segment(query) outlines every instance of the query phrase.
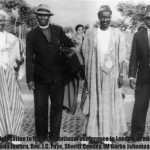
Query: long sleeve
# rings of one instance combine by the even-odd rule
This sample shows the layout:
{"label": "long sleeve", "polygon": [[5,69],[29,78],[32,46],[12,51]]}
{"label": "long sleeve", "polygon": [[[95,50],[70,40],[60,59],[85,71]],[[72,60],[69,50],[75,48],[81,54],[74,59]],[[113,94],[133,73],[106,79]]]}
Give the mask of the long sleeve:
{"label": "long sleeve", "polygon": [[16,62],[16,59],[20,59],[20,54],[19,43],[19,39],[15,36],[9,33],[5,33],[7,34],[7,42],[8,46],[7,44],[9,51],[9,64],[8,62],[9,66],[13,67],[17,67],[18,66]]}
{"label": "long sleeve", "polygon": [[13,67],[17,67],[16,59],[20,59],[20,54],[19,45],[19,41],[17,38],[13,43],[11,48],[13,52],[11,56],[12,57],[14,57],[13,66]]}
{"label": "long sleeve", "polygon": [[119,56],[119,73],[122,74],[123,72],[123,63],[126,59],[126,49],[125,36],[123,35],[124,34],[120,32],[120,36],[119,41],[120,39],[119,46],[119,52],[118,50]]}
{"label": "long sleeve", "polygon": [[136,35],[136,33],[133,38],[132,46],[130,58],[129,67],[129,79],[131,77],[135,78],[136,76],[137,69],[138,65],[137,50]]}
{"label": "long sleeve", "polygon": [[90,37],[90,33],[88,31],[86,35],[84,38],[81,50],[84,58],[85,63],[84,61],[85,65],[86,67],[88,63],[89,51],[90,47],[90,43],[88,38]]}
{"label": "long sleeve", "polygon": [[31,33],[30,31],[27,35],[26,42],[26,75],[27,83],[34,80],[34,74],[33,76],[34,72],[34,61],[33,63],[34,55],[34,48],[33,39],[31,35]]}
{"label": "long sleeve", "polygon": [[84,38],[82,48],[81,48],[84,59],[85,69],[85,75],[88,79],[88,71],[90,67],[88,66],[91,64],[91,60],[92,56],[91,57],[92,53],[92,49],[93,45],[89,43],[93,43],[89,41],[91,40],[95,37],[93,36],[95,35],[91,34],[91,31],[87,31],[87,32]]}

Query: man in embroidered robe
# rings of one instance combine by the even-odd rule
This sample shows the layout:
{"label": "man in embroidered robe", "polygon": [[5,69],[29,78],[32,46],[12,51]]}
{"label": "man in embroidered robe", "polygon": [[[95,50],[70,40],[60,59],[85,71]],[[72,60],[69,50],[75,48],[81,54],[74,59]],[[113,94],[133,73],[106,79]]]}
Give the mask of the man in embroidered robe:
{"label": "man in embroidered robe", "polygon": [[[18,70],[18,66],[17,62],[20,63],[20,59],[19,40],[17,37],[12,34],[5,31],[4,29],[8,16],[6,12],[2,10],[0,10],[0,137],[5,137],[1,139],[3,140],[2,141],[8,140],[14,136],[20,136],[20,132],[22,124],[24,113],[24,107],[21,95],[21,93],[16,76],[16,74],[15,70]],[[19,144],[21,142],[14,141],[11,143],[15,144]]]}
{"label": "man in embroidered robe", "polygon": [[[111,19],[112,12],[108,5],[102,5],[98,13],[98,17],[100,21],[100,26],[95,27],[91,30],[87,31],[87,33],[83,43],[83,53],[85,60],[85,74],[87,79],[88,89],[88,94],[84,104],[83,109],[87,116],[85,122],[83,132],[86,136],[99,137],[103,137],[118,136],[122,135],[127,132],[127,128],[123,102],[122,97],[122,93],[121,88],[123,84],[123,73],[122,62],[124,61],[126,52],[125,39],[123,35],[119,29],[113,28],[109,26]],[[111,141],[104,141],[105,144],[111,144]]]}

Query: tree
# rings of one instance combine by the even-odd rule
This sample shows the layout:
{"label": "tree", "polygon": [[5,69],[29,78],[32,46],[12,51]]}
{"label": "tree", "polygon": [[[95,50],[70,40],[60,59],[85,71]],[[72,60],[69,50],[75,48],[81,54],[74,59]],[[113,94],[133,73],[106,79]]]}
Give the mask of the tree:
{"label": "tree", "polygon": [[27,4],[22,4],[21,6],[20,4],[19,13],[19,18],[21,22],[26,24],[28,27],[33,28],[37,25],[37,22],[36,17],[34,13],[34,8],[29,7]]}
{"label": "tree", "polygon": [[145,4],[138,4],[136,5],[135,3],[131,2],[121,2],[117,5],[117,9],[121,14],[123,18],[123,22],[122,23],[127,21],[128,19],[128,25],[132,25],[135,28],[137,28],[140,21],[141,23],[143,20],[145,9]]}
{"label": "tree", "polygon": [[34,28],[37,24],[36,18],[34,12],[34,8],[30,7],[24,0],[0,0],[0,3],[3,3],[3,9],[9,14],[11,19],[12,19],[11,22],[11,23],[15,23],[13,21],[17,20],[15,21],[18,23],[25,24],[32,28],[33,26]]}
{"label": "tree", "polygon": [[[30,7],[24,0],[0,0],[0,9],[4,9],[9,15],[9,21],[5,28],[6,28],[6,30],[18,36],[19,36],[20,32],[24,35],[23,37],[25,38],[26,33],[30,30],[28,29],[34,28],[37,24],[36,16],[35,16],[34,12],[34,8]],[[21,27],[21,31],[20,29]]]}

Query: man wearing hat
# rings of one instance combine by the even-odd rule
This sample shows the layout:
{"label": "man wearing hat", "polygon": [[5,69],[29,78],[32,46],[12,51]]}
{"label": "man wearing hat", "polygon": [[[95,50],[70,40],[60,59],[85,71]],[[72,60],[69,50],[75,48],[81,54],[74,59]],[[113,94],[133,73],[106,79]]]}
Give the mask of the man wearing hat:
{"label": "man wearing hat", "polygon": [[[124,110],[121,88],[123,84],[123,73],[122,64],[126,56],[126,52],[125,39],[123,35],[119,29],[114,28],[110,27],[110,24],[112,12],[108,5],[104,5],[100,7],[98,13],[98,17],[101,25],[96,26],[91,30],[87,31],[83,44],[83,52],[85,63],[85,68],[86,68],[85,72],[87,80],[88,90],[87,98],[83,104],[83,113],[87,115],[85,122],[83,132],[86,136],[95,137],[113,137],[120,136],[127,132],[127,128],[125,115]],[[112,144],[111,138],[106,141],[102,141],[106,144]]]}
{"label": "man wearing hat", "polygon": [[134,34],[134,36],[132,44],[132,48],[130,58],[129,71],[130,87],[133,89],[135,89],[135,100],[132,117],[131,128],[131,137],[133,137],[135,141],[140,140],[141,140],[144,134],[145,129],[146,117],[149,104],[150,94],[150,47],[150,6],[149,4],[146,8],[145,14],[144,17],[144,21],[146,25],[145,28]]}
{"label": "man wearing hat", "polygon": [[[50,137],[50,141],[54,142],[59,140],[59,136],[61,123],[62,113],[62,108],[64,92],[64,87],[63,76],[61,70],[60,63],[59,65],[60,48],[62,45],[66,47],[73,47],[74,45],[68,37],[64,33],[61,27],[54,25],[50,24],[50,17],[53,16],[48,6],[42,4],[36,9],[35,13],[39,24],[36,28],[32,30],[27,34],[26,47],[26,65],[27,81],[29,89],[34,91],[35,115],[35,123],[36,135],[40,142],[47,140],[47,136]],[[50,131],[49,135],[48,134],[48,102],[49,96],[51,101],[50,116]]]}

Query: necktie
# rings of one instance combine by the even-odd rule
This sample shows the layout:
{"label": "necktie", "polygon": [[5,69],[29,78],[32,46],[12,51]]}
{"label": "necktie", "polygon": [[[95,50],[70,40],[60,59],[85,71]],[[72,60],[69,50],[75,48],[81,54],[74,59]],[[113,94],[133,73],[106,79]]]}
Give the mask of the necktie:
{"label": "necktie", "polygon": [[45,28],[47,29],[43,29],[42,31],[50,44],[51,40],[51,35],[50,28]]}

